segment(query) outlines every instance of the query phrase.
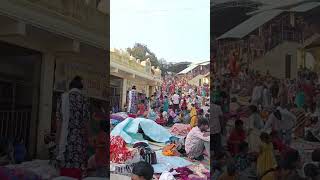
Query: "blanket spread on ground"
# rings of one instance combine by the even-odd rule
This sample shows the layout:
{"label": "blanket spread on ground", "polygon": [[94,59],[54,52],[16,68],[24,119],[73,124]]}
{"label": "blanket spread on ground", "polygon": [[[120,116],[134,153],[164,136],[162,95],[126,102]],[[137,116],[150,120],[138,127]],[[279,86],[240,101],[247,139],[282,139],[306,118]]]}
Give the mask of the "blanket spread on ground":
{"label": "blanket spread on ground", "polygon": [[156,151],[156,154],[158,163],[153,165],[152,165],[154,169],[154,172],[160,174],[166,171],[170,171],[171,169],[175,169],[181,167],[186,167],[192,165],[193,163],[181,157],[175,156],[164,156],[162,153],[162,151]]}
{"label": "blanket spread on ground", "polygon": [[140,141],[146,142],[140,133],[137,133],[139,129],[139,125],[140,126],[145,134],[146,135],[154,141],[163,143],[169,140],[172,135],[171,135],[167,129],[153,121],[148,119],[142,118],[127,118],[116,126],[111,132],[111,136],[121,136],[124,140],[125,142],[129,144],[133,144],[137,142],[142,142]]}

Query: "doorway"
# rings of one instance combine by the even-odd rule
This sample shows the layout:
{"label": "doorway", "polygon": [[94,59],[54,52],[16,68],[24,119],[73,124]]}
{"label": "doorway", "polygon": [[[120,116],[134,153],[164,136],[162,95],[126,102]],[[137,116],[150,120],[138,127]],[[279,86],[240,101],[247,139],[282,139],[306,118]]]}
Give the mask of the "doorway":
{"label": "doorway", "polygon": [[285,58],[285,78],[290,79],[291,77],[291,69],[292,55],[288,54],[287,54]]}
{"label": "doorway", "polygon": [[0,42],[0,47],[1,51],[0,56],[0,139],[11,142],[18,139],[22,139],[26,146],[28,153],[32,158],[35,154],[36,150],[38,114],[39,92],[40,84],[41,54],[38,52],[13,45],[8,43]]}

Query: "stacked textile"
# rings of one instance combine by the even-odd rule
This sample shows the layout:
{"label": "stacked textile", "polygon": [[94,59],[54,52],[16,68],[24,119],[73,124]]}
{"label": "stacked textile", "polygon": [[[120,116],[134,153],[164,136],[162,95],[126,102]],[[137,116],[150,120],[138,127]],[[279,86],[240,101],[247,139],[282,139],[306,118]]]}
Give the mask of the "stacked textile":
{"label": "stacked textile", "polygon": [[37,175],[43,179],[51,179],[58,176],[58,172],[54,167],[49,164],[49,161],[45,160],[33,160],[35,161],[30,161],[22,163],[22,164],[15,165],[11,165],[5,166],[9,168],[19,169],[23,171],[24,172],[31,172]]}
{"label": "stacked textile", "polygon": [[111,114],[110,117],[110,119],[112,119],[120,121],[120,122],[126,119],[127,117],[128,119],[128,115],[125,113],[114,113],[116,114]]}
{"label": "stacked textile", "polygon": [[186,137],[188,133],[189,133],[192,128],[190,125],[191,124],[185,124],[178,123],[174,124],[170,129],[169,132],[173,135],[179,136]]}
{"label": "stacked textile", "polygon": [[114,163],[124,164],[125,163],[129,160],[133,158],[134,155],[132,151],[127,148],[126,145],[125,141],[119,136],[111,136],[110,141],[110,161]]}

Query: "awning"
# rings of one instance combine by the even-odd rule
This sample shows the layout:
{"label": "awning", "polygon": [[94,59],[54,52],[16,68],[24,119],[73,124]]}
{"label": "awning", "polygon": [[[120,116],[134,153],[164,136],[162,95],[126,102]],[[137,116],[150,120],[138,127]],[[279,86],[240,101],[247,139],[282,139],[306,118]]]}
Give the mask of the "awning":
{"label": "awning", "polygon": [[198,66],[196,64],[192,64],[194,65],[191,65],[185,69],[178,73],[179,74],[185,74],[189,72]]}
{"label": "awning", "polygon": [[201,63],[198,65],[205,66],[207,65],[210,64],[210,61],[205,62]]}
{"label": "awning", "polygon": [[250,33],[267,22],[269,21],[283,12],[282,10],[269,10],[271,11],[266,11],[253,16],[247,20],[240,24],[234,28],[230,30],[218,38],[216,39],[219,40],[219,39],[234,38],[238,39],[242,38]]}
{"label": "awning", "polygon": [[308,2],[310,3],[305,3],[290,9],[289,11],[296,12],[305,12],[317,7],[320,6],[320,2]]}

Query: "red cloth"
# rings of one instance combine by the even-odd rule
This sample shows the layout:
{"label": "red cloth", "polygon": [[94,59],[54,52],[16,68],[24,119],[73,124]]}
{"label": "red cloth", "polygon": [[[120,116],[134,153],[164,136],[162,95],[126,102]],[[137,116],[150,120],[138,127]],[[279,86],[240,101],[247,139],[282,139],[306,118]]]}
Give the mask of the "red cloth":
{"label": "red cloth", "polygon": [[80,180],[81,180],[82,176],[82,172],[80,168],[61,168],[60,171],[60,176],[62,176],[74,178]]}
{"label": "red cloth", "polygon": [[182,103],[181,108],[182,110],[187,109],[187,103],[185,98]]}
{"label": "red cloth", "polygon": [[156,123],[163,126],[167,124],[167,123],[162,114],[160,114],[160,116],[156,121]]}
{"label": "red cloth", "polygon": [[138,116],[134,114],[128,114],[128,117],[132,118],[136,118]]}
{"label": "red cloth", "polygon": [[138,111],[137,115],[140,116],[140,115],[144,115],[145,111],[145,105],[143,104],[139,104],[138,107]]}
{"label": "red cloth", "polygon": [[246,137],[245,131],[243,130],[239,131],[234,129],[231,133],[228,140],[228,145],[229,151],[233,156],[239,153],[239,149],[238,145],[243,142],[245,141]]}
{"label": "red cloth", "polygon": [[119,136],[112,136],[110,140],[110,161],[114,162],[115,163],[123,164],[133,156],[133,155],[130,150],[126,147],[126,144],[124,140]]}

